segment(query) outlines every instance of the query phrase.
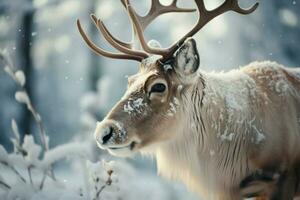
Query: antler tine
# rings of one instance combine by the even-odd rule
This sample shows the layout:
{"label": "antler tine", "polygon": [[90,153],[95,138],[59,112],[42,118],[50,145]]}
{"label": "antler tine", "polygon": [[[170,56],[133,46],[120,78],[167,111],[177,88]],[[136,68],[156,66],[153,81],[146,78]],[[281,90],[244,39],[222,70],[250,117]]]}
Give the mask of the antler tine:
{"label": "antler tine", "polygon": [[[159,16],[167,13],[174,12],[179,12],[177,13],[184,12],[194,12],[197,10],[195,9],[185,8],[181,8],[177,7],[177,0],[173,0],[171,4],[166,6],[161,4],[160,1],[161,0],[151,0],[151,7],[148,13],[144,16],[142,16],[138,14],[133,10],[133,11],[141,26],[143,31],[144,31],[151,22]],[[127,4],[130,2],[127,0],[121,0],[122,3],[125,8],[127,9]]]}
{"label": "antler tine", "polygon": [[185,40],[189,37],[193,36],[195,34],[209,22],[214,18],[228,11],[233,11],[244,15],[249,14],[255,11],[257,8],[259,4],[258,2],[254,4],[251,8],[247,9],[244,9],[239,6],[238,1],[239,0],[225,0],[225,2],[218,7],[210,11],[205,8],[204,0],[195,0],[199,13],[199,17],[197,22],[191,30],[177,42],[175,43],[167,50],[168,52],[164,57],[162,60],[166,60],[173,55],[178,48],[178,47],[182,45]]}
{"label": "antler tine", "polygon": [[151,5],[150,11],[144,16],[142,16],[138,15],[132,7],[129,1],[130,0],[121,0],[122,3],[126,8],[132,22],[133,28],[139,40],[142,47],[147,53],[154,54],[162,55],[162,56],[168,53],[166,49],[159,49],[148,46],[147,42],[143,34],[143,32],[150,23],[156,18],[160,15],[167,13],[174,12],[193,12],[197,10],[195,9],[189,9],[181,8],[177,7],[177,0],[173,0],[171,4],[167,6],[162,5],[159,0],[152,0]]}
{"label": "antler tine", "polygon": [[120,45],[129,49],[132,49],[132,44],[130,43],[125,42],[121,41],[112,35],[108,30],[106,26],[103,26],[103,27],[109,36],[113,40]]}
{"label": "antler tine", "polygon": [[226,0],[222,5],[211,11],[209,11],[212,15],[213,16],[209,18],[207,22],[214,18],[215,17],[228,11],[232,11],[236,12],[240,14],[246,15],[251,13],[255,11],[257,8],[259,4],[257,1],[252,7],[248,9],[244,9],[239,6],[238,1],[239,0]]}
{"label": "antler tine", "polygon": [[134,60],[140,62],[144,59],[140,57],[139,56],[123,54],[119,54],[106,51],[98,47],[92,42],[83,29],[81,25],[80,20],[77,20],[77,26],[80,33],[82,37],[88,46],[90,48],[97,54],[107,57],[117,59],[121,59]]}
{"label": "antler tine", "polygon": [[141,24],[144,29],[156,18],[161,15],[164,14],[172,12],[195,12],[196,10],[197,9],[181,8],[177,7],[177,0],[173,0],[171,4],[167,6],[162,5],[159,0],[152,0],[151,5],[150,11],[148,12],[146,16],[140,16],[140,18]]}
{"label": "antler tine", "polygon": [[135,13],[135,12],[130,4],[128,1],[128,0],[126,1],[127,5],[127,9],[131,19],[138,38],[142,47],[147,53],[160,55],[164,55],[168,53],[165,49],[161,49],[153,48],[149,46],[148,45],[144,37],[143,33],[143,29]]}
{"label": "antler tine", "polygon": [[187,38],[192,36],[196,33],[214,18],[228,11],[233,11],[240,14],[246,15],[255,11],[260,3],[256,2],[250,9],[244,9],[239,6],[238,0],[226,0],[218,7],[212,10],[206,10],[204,0],[195,0],[199,14],[199,17],[197,22],[192,29],[181,38],[178,42],[174,43],[171,47],[163,49],[150,47],[147,43],[143,34],[143,32],[148,25],[158,16],[169,12],[192,12],[196,9],[186,9],[177,7],[177,0],[173,0],[171,4],[167,6],[162,5],[159,0],[152,0],[150,11],[144,16],[138,15],[132,7],[129,0],[121,0],[127,11],[132,22],[133,30],[133,34],[136,34],[140,42],[141,47],[148,53],[132,49],[134,42],[130,43],[123,42],[114,37],[108,30],[104,23],[93,15],[91,17],[98,29],[109,43],[124,54],[119,54],[106,51],[95,45],[88,37],[82,28],[79,20],[77,20],[77,25],[80,33],[87,45],[98,54],[111,58],[122,59],[128,59],[135,60],[140,62],[144,59],[149,56],[147,53],[161,55],[162,57],[161,61],[162,63],[173,57],[173,55],[180,45],[181,46]]}
{"label": "antler tine", "polygon": [[102,34],[109,44],[110,44],[115,48],[123,53],[133,55],[144,58],[147,58],[149,55],[146,53],[141,51],[135,50],[133,50],[129,48],[125,47],[121,44],[116,41],[115,40],[115,39],[112,35],[108,30],[102,21],[95,16],[96,15],[91,15],[91,19],[92,19],[94,23],[97,28]]}
{"label": "antler tine", "polygon": [[[117,43],[120,45],[122,45],[122,46],[130,49],[132,48],[132,44],[130,43],[124,42],[116,38],[110,33],[106,27],[107,26],[102,27],[105,29],[110,38],[111,38]],[[94,23],[98,23],[96,22],[97,20],[97,18],[93,15],[91,15],[92,19],[93,19]]]}

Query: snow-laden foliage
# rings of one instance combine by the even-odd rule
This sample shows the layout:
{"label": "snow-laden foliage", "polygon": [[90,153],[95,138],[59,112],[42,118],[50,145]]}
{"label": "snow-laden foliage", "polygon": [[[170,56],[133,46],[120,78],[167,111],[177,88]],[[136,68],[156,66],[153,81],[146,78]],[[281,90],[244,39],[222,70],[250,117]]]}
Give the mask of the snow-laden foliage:
{"label": "snow-laden foliage", "polygon": [[15,72],[15,76],[17,81],[18,81],[21,86],[24,86],[26,82],[26,79],[23,71],[21,70],[19,70]]}
{"label": "snow-laden foliage", "polygon": [[23,103],[27,105],[28,106],[31,104],[28,96],[26,92],[22,91],[17,91],[15,94],[15,98],[19,103]]}
{"label": "snow-laden foliage", "polygon": [[[11,141],[15,151],[8,153],[2,145],[0,145],[0,199],[6,199],[10,200],[17,199],[27,200],[46,199],[90,199],[91,193],[94,199],[99,199],[104,189],[113,184],[112,176],[113,172],[109,165],[104,162],[94,164],[87,161],[91,158],[91,149],[87,142],[73,142],[65,144],[49,149],[49,139],[44,130],[41,117],[36,111],[25,88],[26,79],[24,74],[21,70],[15,71],[12,66],[5,57],[1,54],[1,64],[4,64],[4,71],[22,88],[15,93],[15,98],[20,104],[25,104],[34,117],[41,133],[40,135],[41,145],[37,144],[33,135],[27,135],[21,140],[19,129],[15,120],[13,118],[11,123],[12,133]],[[88,180],[94,180],[89,183],[83,181],[82,184],[79,184],[77,189],[56,177],[53,166],[57,163],[69,158],[82,160],[84,166],[84,170],[95,169],[89,173],[90,177],[86,178]],[[97,169],[90,166],[97,165]],[[95,176],[96,170],[98,174]]]}
{"label": "snow-laden foliage", "polygon": [[[14,137],[12,138],[16,141],[14,144],[16,151],[9,153],[0,145],[0,199],[7,200],[19,199],[26,200],[92,200],[102,199],[109,200],[129,200],[146,199],[150,200],[165,199],[183,199],[183,196],[174,196],[168,187],[148,174],[138,174],[134,168],[125,161],[112,161],[108,162],[103,160],[98,162],[92,162],[88,160],[91,158],[90,146],[86,143],[73,142],[58,146],[49,150],[45,153],[44,157],[40,157],[42,147],[36,143],[31,135],[26,135],[23,142],[18,145],[20,141]],[[50,170],[52,166],[62,160],[69,160],[69,162],[62,162],[76,168],[68,172],[65,172],[63,177],[57,175],[56,170],[53,171],[55,176],[52,175]]]}
{"label": "snow-laden foliage", "polygon": [[[55,163],[68,158],[86,160],[91,157],[90,155],[89,148],[86,143],[81,143],[75,142],[62,145],[49,150],[45,154],[41,159],[42,146],[36,144],[32,135],[26,135],[23,142],[21,144],[18,138],[13,137],[15,152],[7,153],[3,146],[0,145],[0,163],[1,167],[0,178],[0,190],[2,190],[0,194],[0,199],[20,199],[24,200],[47,199],[89,199],[90,193],[96,197],[92,199],[99,199],[101,194],[106,188],[113,184],[112,176],[113,172],[109,165],[104,162],[95,164],[85,161],[84,160],[85,169],[92,170],[91,165],[97,166],[97,181],[90,181],[87,187],[82,182],[75,188],[67,183],[54,176],[54,172],[50,170]],[[90,177],[86,178],[91,180],[95,178],[95,167],[93,171],[89,172]],[[101,191],[97,191],[97,195],[94,194],[95,187],[101,189]],[[87,188],[85,191],[82,189]]]}

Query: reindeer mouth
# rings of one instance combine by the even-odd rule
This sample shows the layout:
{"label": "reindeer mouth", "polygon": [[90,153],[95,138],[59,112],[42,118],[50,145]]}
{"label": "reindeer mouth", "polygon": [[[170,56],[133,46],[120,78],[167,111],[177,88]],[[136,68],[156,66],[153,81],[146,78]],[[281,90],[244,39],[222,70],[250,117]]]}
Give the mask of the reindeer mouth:
{"label": "reindeer mouth", "polygon": [[109,147],[107,148],[113,150],[128,149],[133,150],[136,145],[136,142],[134,141],[132,142],[128,145],[124,146]]}
{"label": "reindeer mouth", "polygon": [[106,147],[106,148],[110,154],[117,156],[124,157],[132,156],[134,154],[134,150],[137,144],[138,143],[134,141],[128,144],[129,145],[121,146],[116,146]]}

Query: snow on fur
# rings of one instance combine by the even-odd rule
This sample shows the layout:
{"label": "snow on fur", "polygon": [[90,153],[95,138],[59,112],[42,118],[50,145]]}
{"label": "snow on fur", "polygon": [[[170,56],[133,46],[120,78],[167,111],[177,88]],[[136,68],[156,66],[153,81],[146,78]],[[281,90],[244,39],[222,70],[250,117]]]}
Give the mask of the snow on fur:
{"label": "snow on fur", "polygon": [[125,105],[124,106],[124,111],[128,113],[128,114],[137,113],[142,113],[142,111],[143,107],[147,105],[146,102],[145,104],[143,98],[139,98],[135,99],[129,98],[129,99]]}

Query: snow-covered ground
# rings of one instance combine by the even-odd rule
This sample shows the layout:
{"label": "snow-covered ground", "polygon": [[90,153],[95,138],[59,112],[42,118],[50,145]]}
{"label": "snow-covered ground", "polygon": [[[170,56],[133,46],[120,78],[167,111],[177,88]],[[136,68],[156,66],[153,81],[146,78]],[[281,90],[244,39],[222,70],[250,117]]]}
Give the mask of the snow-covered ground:
{"label": "snow-covered ground", "polygon": [[[88,161],[88,158],[78,157],[78,155],[83,153],[82,148],[78,148],[78,144],[67,144],[54,150],[55,155],[66,156],[67,161],[61,162],[58,167],[54,167],[56,182],[49,177],[46,178],[41,189],[41,182],[43,179],[43,172],[49,161],[46,159],[40,163],[42,166],[35,166],[31,168],[31,174],[29,179],[28,168],[29,160],[25,157],[26,163],[22,162],[22,156],[13,154],[9,155],[8,164],[1,164],[0,183],[0,199],[5,199],[12,200],[16,199],[29,200],[58,200],[79,199],[83,200],[96,199],[105,199],[114,200],[125,199],[136,200],[140,199],[151,200],[178,200],[183,199],[192,200],[197,198],[188,193],[181,184],[176,184],[168,182],[157,176],[152,171],[135,168],[131,163],[124,160],[112,161],[102,161],[94,163]],[[1,163],[7,162],[2,160],[7,156],[3,156],[3,150],[0,146],[1,158]],[[19,176],[9,166],[13,166],[14,170],[18,171]],[[10,188],[5,187],[3,183],[8,184]],[[76,155],[69,153],[71,149]]]}

